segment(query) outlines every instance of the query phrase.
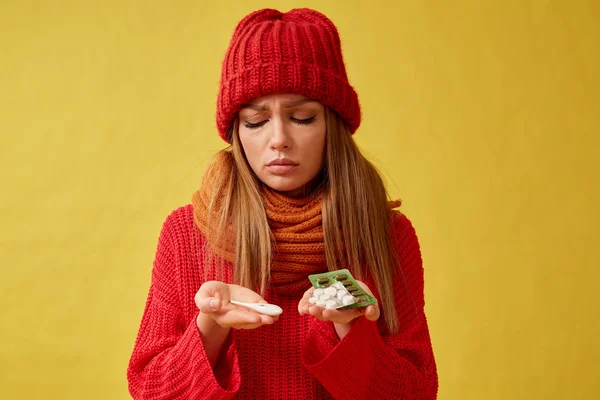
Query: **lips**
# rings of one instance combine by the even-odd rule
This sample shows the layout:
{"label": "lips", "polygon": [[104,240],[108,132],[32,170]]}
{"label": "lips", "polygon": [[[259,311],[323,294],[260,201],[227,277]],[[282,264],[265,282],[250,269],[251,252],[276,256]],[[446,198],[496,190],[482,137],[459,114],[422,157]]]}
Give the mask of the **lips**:
{"label": "lips", "polygon": [[298,164],[288,159],[282,158],[280,159],[275,159],[268,163],[266,167],[270,172],[276,175],[284,175],[292,172],[297,168]]}
{"label": "lips", "polygon": [[284,158],[277,158],[279,159],[275,159],[268,163],[267,166],[286,165],[299,165],[291,160]]}

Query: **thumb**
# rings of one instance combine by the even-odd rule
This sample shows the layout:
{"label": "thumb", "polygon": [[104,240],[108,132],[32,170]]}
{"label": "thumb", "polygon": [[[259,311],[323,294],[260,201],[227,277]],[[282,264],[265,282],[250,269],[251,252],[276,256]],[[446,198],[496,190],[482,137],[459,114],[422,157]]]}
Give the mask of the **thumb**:
{"label": "thumb", "polygon": [[380,311],[377,303],[370,305],[364,310],[364,316],[370,321],[376,321],[380,316]]}
{"label": "thumb", "polygon": [[195,295],[195,301],[196,305],[201,312],[208,313],[218,311],[229,302],[229,298],[230,296],[227,284],[216,281],[210,281],[203,284]]}
{"label": "thumb", "polygon": [[203,313],[210,313],[218,311],[223,307],[223,301],[218,297],[207,297],[196,300],[196,304],[199,310]]}

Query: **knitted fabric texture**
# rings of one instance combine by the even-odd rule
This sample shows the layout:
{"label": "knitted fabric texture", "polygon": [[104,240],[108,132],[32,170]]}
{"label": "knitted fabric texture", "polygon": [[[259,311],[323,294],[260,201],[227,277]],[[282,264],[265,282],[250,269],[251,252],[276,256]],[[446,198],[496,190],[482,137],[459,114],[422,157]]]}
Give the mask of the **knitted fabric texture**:
{"label": "knitted fabric texture", "polygon": [[284,13],[271,9],[262,9],[247,16],[239,22],[234,32],[222,65],[222,70],[216,117],[218,130],[224,140],[231,143],[230,132],[234,118],[242,105],[248,103],[252,100],[269,94],[288,93],[299,94],[318,101],[335,111],[347,124],[351,133],[355,132],[361,122],[361,113],[357,94],[349,83],[343,59],[339,34],[333,22],[324,15],[312,9],[294,9]]}
{"label": "knitted fabric texture", "polygon": [[[299,400],[324,399],[405,399],[434,400],[437,392],[437,372],[424,307],[422,262],[417,237],[409,219],[398,214],[391,229],[404,275],[398,270],[393,277],[393,292],[400,332],[393,334],[386,333],[383,324],[368,321],[363,317],[358,318],[343,340],[338,339],[332,323],[297,314],[297,307],[301,296],[280,296],[268,287],[264,299],[283,308],[283,313],[274,324],[250,330],[231,330],[216,366],[212,369],[196,324],[198,310],[194,302],[195,293],[205,280],[215,279],[212,265],[205,265],[206,243],[204,237],[195,225],[192,206],[188,205],[174,211],[165,221],[158,242],[149,292],[127,374],[131,396],[137,400],[179,399],[183,400],[206,399],[276,399]],[[226,266],[224,281],[231,282],[231,268]],[[375,287],[371,279],[364,279],[368,287]]]}
{"label": "knitted fabric texture", "polygon": [[[292,198],[271,189],[262,183],[260,188],[268,224],[272,233],[272,259],[270,267],[270,285],[281,294],[295,294],[302,293],[311,287],[307,275],[326,271],[327,269],[322,220],[322,208],[323,192],[318,192],[302,198]],[[195,223],[207,239],[211,252],[231,263],[235,263],[237,246],[233,227],[230,223],[226,228],[224,238],[217,242],[208,230],[216,228],[208,226],[210,220],[218,222],[225,193],[229,188],[221,186],[221,192],[214,195],[217,179],[221,179],[216,171],[235,168],[223,158],[218,158],[206,171],[200,188],[192,196]],[[387,202],[390,210],[401,205],[401,200]],[[209,205],[213,198],[217,199],[210,216]],[[341,254],[345,253],[342,247]]]}
{"label": "knitted fabric texture", "polygon": [[[269,188],[264,185],[260,186],[268,222],[274,239],[273,248],[273,258],[270,269],[270,285],[281,293],[293,294],[305,292],[311,286],[306,277],[310,274],[326,271],[326,263],[322,223],[321,206],[322,194],[295,199],[288,197]],[[205,179],[200,190],[194,193],[192,200],[196,225],[204,235],[210,237],[207,233],[208,207],[212,195],[211,190],[214,186],[211,181]],[[211,249],[218,255],[231,263],[235,262],[236,254],[236,242],[230,225],[227,230],[225,241],[210,244]],[[214,215],[219,214],[219,208],[213,210]]]}

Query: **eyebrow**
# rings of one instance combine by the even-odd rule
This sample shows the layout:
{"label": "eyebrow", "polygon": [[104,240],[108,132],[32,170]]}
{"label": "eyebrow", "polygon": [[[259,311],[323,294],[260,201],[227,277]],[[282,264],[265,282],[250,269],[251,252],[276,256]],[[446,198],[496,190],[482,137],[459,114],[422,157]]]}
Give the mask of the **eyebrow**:
{"label": "eyebrow", "polygon": [[[283,103],[283,107],[286,108],[291,108],[304,104],[317,101],[307,98],[304,98],[297,100]],[[266,109],[267,108],[263,105],[251,104],[244,104],[240,106],[242,107],[240,108],[246,108],[258,111],[265,111]]]}

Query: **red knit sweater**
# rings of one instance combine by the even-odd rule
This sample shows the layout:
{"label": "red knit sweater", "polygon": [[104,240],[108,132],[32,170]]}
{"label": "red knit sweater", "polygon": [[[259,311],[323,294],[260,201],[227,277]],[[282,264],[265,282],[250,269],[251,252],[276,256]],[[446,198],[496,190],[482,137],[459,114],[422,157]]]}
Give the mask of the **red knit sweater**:
{"label": "red knit sweater", "polygon": [[[332,323],[319,321],[315,317],[298,315],[297,307],[300,297],[288,297],[269,291],[265,295],[266,301],[281,306],[283,313],[275,324],[252,330],[231,330],[215,370],[210,367],[196,324],[197,310],[194,297],[204,278],[203,253],[206,249],[204,238],[194,223],[192,206],[188,205],[172,212],[164,224],[159,238],[148,298],[128,370],[129,390],[134,399],[372,399],[436,399],[438,385],[436,367],[424,310],[422,261],[416,234],[409,220],[404,215],[397,219],[392,231],[396,238],[405,280],[399,272],[395,278],[394,291],[400,329],[398,334],[383,334],[383,323],[370,322],[361,316],[341,341],[337,336]],[[227,272],[226,280],[231,281],[231,274]]]}

